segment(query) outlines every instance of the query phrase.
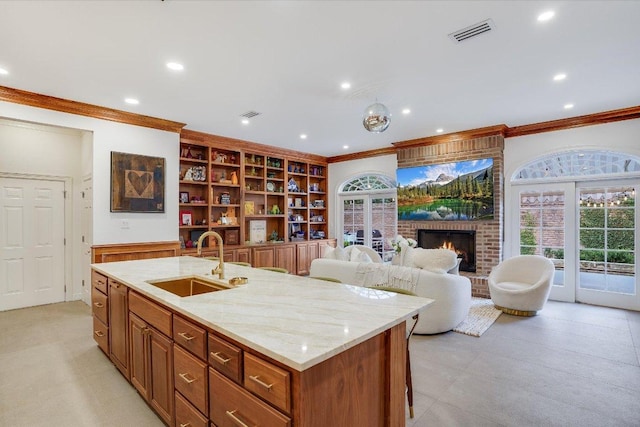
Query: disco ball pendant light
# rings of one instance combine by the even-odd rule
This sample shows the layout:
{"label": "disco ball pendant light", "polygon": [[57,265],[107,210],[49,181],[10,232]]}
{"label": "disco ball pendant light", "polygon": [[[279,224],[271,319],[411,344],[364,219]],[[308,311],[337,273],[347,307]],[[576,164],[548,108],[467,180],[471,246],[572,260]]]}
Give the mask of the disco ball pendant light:
{"label": "disco ball pendant light", "polygon": [[385,131],[389,127],[391,115],[386,106],[381,103],[376,102],[366,108],[364,112],[363,125],[367,131],[375,133],[380,133]]}

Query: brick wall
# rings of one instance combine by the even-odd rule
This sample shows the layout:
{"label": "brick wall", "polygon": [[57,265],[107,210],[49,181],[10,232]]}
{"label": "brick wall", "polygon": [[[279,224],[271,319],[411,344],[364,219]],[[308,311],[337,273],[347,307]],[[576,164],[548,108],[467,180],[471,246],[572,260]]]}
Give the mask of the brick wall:
{"label": "brick wall", "polygon": [[503,243],[504,205],[503,197],[504,185],[504,159],[503,155],[504,138],[501,134],[480,138],[452,141],[445,143],[399,149],[397,153],[399,168],[447,163],[487,158],[493,158],[494,174],[494,220],[464,221],[398,221],[398,233],[406,237],[417,239],[417,229],[448,230],[476,230],[476,265],[477,269],[475,273],[460,272],[471,279],[473,296],[489,298],[487,277],[493,267],[497,265],[502,258]]}

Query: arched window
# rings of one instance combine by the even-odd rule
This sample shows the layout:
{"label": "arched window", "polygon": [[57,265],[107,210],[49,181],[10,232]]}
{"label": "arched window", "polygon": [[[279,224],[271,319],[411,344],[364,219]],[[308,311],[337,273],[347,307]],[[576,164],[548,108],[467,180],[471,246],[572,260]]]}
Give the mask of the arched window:
{"label": "arched window", "polygon": [[337,223],[341,230],[337,233],[339,244],[346,246],[354,244],[362,244],[373,248],[380,253],[381,257],[386,261],[391,259],[392,251],[387,241],[397,235],[397,189],[395,181],[391,178],[380,174],[362,174],[345,181],[339,188],[338,194],[339,202],[338,219]]}
{"label": "arched window", "polygon": [[601,179],[606,175],[607,179],[640,175],[640,160],[627,154],[597,150],[581,150],[556,153],[539,158],[523,166],[514,173],[511,180],[512,184],[543,179],[551,181],[557,181]]}

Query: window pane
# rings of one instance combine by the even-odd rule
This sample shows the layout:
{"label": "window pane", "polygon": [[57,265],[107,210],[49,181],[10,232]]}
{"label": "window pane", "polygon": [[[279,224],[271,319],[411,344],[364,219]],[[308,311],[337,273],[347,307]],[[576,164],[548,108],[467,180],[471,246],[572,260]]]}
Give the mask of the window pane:
{"label": "window pane", "polygon": [[580,243],[581,247],[586,248],[604,248],[604,237],[605,235],[604,230],[580,230]]}

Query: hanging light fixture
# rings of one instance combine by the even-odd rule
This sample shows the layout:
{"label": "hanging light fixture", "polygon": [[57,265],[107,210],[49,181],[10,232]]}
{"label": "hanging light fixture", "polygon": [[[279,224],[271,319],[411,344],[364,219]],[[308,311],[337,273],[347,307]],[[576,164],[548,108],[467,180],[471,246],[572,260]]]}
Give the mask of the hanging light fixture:
{"label": "hanging light fixture", "polygon": [[389,127],[391,115],[386,106],[377,102],[366,108],[364,112],[363,125],[367,131],[375,133],[380,133],[385,131]]}

